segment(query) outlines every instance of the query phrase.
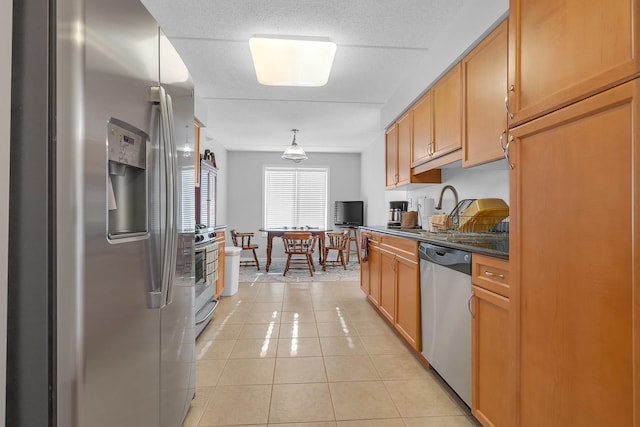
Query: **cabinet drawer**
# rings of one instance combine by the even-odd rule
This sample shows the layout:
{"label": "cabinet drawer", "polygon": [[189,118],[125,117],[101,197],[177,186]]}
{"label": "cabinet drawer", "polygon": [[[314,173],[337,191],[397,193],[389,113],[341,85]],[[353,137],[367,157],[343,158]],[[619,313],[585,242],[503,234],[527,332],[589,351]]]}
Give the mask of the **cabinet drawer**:
{"label": "cabinet drawer", "polygon": [[385,249],[411,260],[416,261],[418,260],[418,242],[411,239],[387,235],[381,235],[380,243]]}
{"label": "cabinet drawer", "polygon": [[509,261],[493,257],[474,254],[472,260],[472,282],[475,285],[503,296],[509,298]]}

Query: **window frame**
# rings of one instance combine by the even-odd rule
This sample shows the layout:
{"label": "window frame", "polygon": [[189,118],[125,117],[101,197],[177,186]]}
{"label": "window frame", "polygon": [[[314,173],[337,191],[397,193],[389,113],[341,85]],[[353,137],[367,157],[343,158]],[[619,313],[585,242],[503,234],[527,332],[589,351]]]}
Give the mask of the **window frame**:
{"label": "window frame", "polygon": [[[324,226],[319,226],[324,229],[327,229],[330,218],[330,208],[329,204],[330,198],[330,182],[331,170],[330,166],[319,165],[309,166],[297,166],[275,165],[264,165],[262,173],[262,210],[261,214],[262,218],[262,228],[267,230],[267,172],[271,170],[292,170],[296,171],[315,170],[324,171],[326,175],[324,210]],[[299,227],[312,224],[291,224],[287,227]],[[273,228],[281,228],[279,227],[270,227]]]}

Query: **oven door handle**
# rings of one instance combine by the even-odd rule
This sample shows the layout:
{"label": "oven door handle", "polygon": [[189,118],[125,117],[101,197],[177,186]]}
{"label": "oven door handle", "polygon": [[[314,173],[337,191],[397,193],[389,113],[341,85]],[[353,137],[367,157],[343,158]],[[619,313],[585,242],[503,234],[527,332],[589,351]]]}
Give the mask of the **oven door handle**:
{"label": "oven door handle", "polygon": [[213,306],[209,312],[205,315],[203,319],[200,320],[196,319],[195,324],[196,325],[202,324],[203,323],[207,321],[215,311],[219,302],[216,300],[213,305]]}

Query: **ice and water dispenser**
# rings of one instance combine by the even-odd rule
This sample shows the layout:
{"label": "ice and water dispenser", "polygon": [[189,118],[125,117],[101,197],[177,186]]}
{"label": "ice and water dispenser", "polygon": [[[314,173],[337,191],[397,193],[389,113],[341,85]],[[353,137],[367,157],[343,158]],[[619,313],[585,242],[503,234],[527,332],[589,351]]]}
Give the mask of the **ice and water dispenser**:
{"label": "ice and water dispenser", "polygon": [[121,239],[142,238],[148,236],[148,178],[147,161],[146,163],[148,135],[144,132],[129,124],[112,117],[108,122],[107,135],[108,161],[107,192],[108,216],[107,225],[108,239],[113,242],[124,241]]}

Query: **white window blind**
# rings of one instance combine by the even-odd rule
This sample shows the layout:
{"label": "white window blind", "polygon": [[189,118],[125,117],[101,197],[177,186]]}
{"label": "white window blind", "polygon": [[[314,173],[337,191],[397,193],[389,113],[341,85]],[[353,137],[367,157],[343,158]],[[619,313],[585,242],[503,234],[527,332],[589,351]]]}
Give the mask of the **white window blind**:
{"label": "white window blind", "polygon": [[180,215],[178,219],[178,224],[179,230],[193,230],[195,226],[195,194],[194,187],[195,189],[194,168],[182,169],[180,173],[181,196],[182,202],[180,205]]}
{"label": "white window blind", "polygon": [[264,228],[300,227],[305,226],[327,228],[328,168],[303,168],[265,167],[264,172]]}
{"label": "white window blind", "polygon": [[200,192],[201,196],[200,201],[200,223],[208,227],[212,227],[216,225],[216,202],[217,180],[217,173],[203,166],[201,168]]}

